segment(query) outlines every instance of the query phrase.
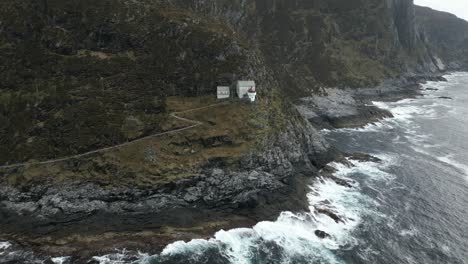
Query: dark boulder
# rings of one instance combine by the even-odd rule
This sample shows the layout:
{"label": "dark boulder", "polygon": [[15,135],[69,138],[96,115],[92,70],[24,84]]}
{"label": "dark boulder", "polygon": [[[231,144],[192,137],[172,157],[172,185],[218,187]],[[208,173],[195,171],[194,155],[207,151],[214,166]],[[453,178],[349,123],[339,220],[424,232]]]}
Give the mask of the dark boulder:
{"label": "dark boulder", "polygon": [[320,208],[318,209],[316,209],[318,213],[327,215],[328,216],[333,219],[336,223],[340,223],[340,222],[344,223],[344,221],[336,214],[328,209]]}
{"label": "dark boulder", "polygon": [[349,159],[362,162],[371,162],[378,163],[382,162],[382,160],[376,157],[372,156],[368,154],[362,153],[353,153],[348,156]]}
{"label": "dark boulder", "polygon": [[330,237],[331,236],[327,233],[321,230],[315,230],[315,235],[320,238],[323,239]]}

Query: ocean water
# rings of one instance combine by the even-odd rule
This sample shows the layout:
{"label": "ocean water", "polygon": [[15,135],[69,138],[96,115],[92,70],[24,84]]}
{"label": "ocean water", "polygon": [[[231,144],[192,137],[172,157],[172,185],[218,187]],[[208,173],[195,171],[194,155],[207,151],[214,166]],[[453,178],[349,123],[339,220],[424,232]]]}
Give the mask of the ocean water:
{"label": "ocean water", "polygon": [[[283,212],[275,222],[261,222],[252,228],[235,229],[226,231],[221,230],[208,240],[179,241],[167,246],[161,254],[152,256],[144,253],[131,256],[123,250],[108,255],[94,257],[101,264],[120,263],[165,263],[170,264],[195,263],[217,264],[228,263],[250,264],[355,263],[409,263],[451,263],[456,264],[468,263],[468,73],[455,73],[447,76],[448,82],[432,82],[425,84],[424,88],[434,88],[438,90],[426,90],[423,97],[390,103],[374,102],[377,106],[390,110],[396,116],[360,129],[345,129],[322,132],[330,141],[344,151],[369,153],[381,159],[381,163],[349,161],[355,166],[334,163],[330,165],[337,169],[335,176],[349,182],[352,187],[345,187],[325,178],[317,178],[311,185],[309,194],[310,210],[301,214]],[[13,253],[10,243],[0,241],[0,261]],[[337,222],[328,216],[317,212],[324,209],[332,212],[343,220]],[[321,240],[315,234],[315,230],[325,231],[330,237]],[[68,263],[69,259],[58,256],[51,260],[55,263]],[[438,98],[442,96],[450,96],[453,100]]]}

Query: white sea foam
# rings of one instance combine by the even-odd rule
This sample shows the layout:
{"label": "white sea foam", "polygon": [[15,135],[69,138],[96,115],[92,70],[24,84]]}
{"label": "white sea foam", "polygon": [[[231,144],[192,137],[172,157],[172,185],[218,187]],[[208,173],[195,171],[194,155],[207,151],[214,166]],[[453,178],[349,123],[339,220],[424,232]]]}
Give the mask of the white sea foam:
{"label": "white sea foam", "polygon": [[438,160],[449,165],[453,167],[463,174],[463,175],[468,177],[468,166],[459,162],[454,159],[453,155],[446,155],[448,156],[437,157]]}
{"label": "white sea foam", "polygon": [[342,130],[347,130],[351,132],[381,132],[387,129],[390,129],[394,127],[389,123],[387,121],[391,118],[386,118],[378,122],[368,124],[362,128],[348,129],[344,129]]}
{"label": "white sea foam", "polygon": [[[415,105],[413,102],[418,99],[405,99],[395,102],[380,102],[376,101],[372,102],[373,105],[379,108],[390,111],[392,113],[393,117],[383,119],[378,122],[368,124],[361,128],[345,128],[335,130],[338,132],[381,132],[395,127],[396,126],[407,128],[409,132],[415,132],[417,126],[413,121],[415,116],[430,118],[437,118],[437,112],[434,107],[435,103],[428,105]],[[322,130],[325,135],[332,131],[326,130]]]}
{"label": "white sea foam", "polygon": [[388,110],[393,114],[394,118],[400,121],[407,122],[414,117],[414,115],[421,113],[422,111],[421,107],[416,106],[412,105],[405,105],[405,101],[407,100],[403,100],[396,103],[392,103],[374,102],[374,104],[380,108],[382,108]]}
{"label": "white sea foam", "polygon": [[451,251],[450,247],[446,245],[444,245],[441,247],[443,251],[447,253]]}
{"label": "white sea foam", "polygon": [[[218,250],[232,263],[246,264],[251,262],[254,255],[258,253],[260,245],[267,243],[273,243],[281,249],[281,256],[285,264],[299,256],[311,263],[321,262],[330,263],[342,263],[332,252],[332,250],[354,247],[358,242],[350,234],[361,222],[364,215],[369,212],[368,207],[372,205],[373,201],[359,191],[359,185],[355,181],[352,188],[342,186],[327,178],[317,178],[313,184],[307,197],[310,205],[309,212],[301,214],[296,214],[289,212],[283,212],[275,222],[269,221],[260,222],[252,228],[243,228],[226,231],[222,230],[216,233],[214,237],[208,240],[197,239],[189,242],[178,241],[167,246],[160,255],[154,257],[189,256],[192,260],[196,260],[210,249]],[[376,179],[391,178],[391,175],[378,168],[387,166],[395,158],[380,154],[383,164],[379,164],[371,162],[361,162],[350,160],[354,167],[350,167],[337,163],[330,164],[339,170],[334,176],[351,182],[350,176],[359,172],[367,177]],[[331,236],[324,239],[318,238],[315,234],[316,229],[323,231]],[[342,221],[336,221],[328,214],[320,213],[324,210],[334,214]]]}
{"label": "white sea foam", "polygon": [[336,248],[335,243],[330,239],[325,239],[321,242],[314,233],[316,226],[309,218],[307,215],[298,215],[288,212],[283,212],[276,222],[265,221],[259,223],[251,229],[243,228],[217,232],[213,238],[209,240],[193,240],[187,243],[179,241],[169,245],[164,250],[161,255],[164,256],[174,256],[179,255],[188,256],[192,260],[198,260],[197,254],[203,255],[208,248],[214,248],[220,250],[224,256],[228,258],[231,263],[250,264],[257,247],[263,243],[274,243],[280,247],[283,251],[282,255],[285,261],[291,259],[295,256],[303,256],[309,258],[311,263],[315,260],[325,260],[329,263],[340,263],[326,247]]}
{"label": "white sea foam", "polygon": [[127,250],[123,249],[124,250],[118,250],[114,253],[102,256],[96,256],[92,258],[93,260],[98,262],[101,264],[125,264],[130,263],[134,264],[147,263],[148,258],[149,256],[148,254],[144,254],[139,252],[137,255],[133,254],[130,254]]}
{"label": "white sea foam", "polygon": [[[340,163],[334,163],[330,165],[338,170],[336,176],[346,177],[346,175],[365,174],[368,181],[378,181],[382,180],[385,181],[389,181],[393,180],[395,176],[382,170],[395,163],[396,157],[392,155],[386,154],[374,154],[374,156],[378,158],[382,161],[378,166],[376,163],[372,162],[349,160],[348,161],[354,165],[350,167]],[[372,177],[367,177],[370,175]]]}
{"label": "white sea foam", "polygon": [[428,156],[432,156],[432,155],[429,151],[424,148],[418,147],[417,145],[413,144],[411,144],[410,147],[415,151],[421,154],[427,155]]}
{"label": "white sea foam", "polygon": [[[333,181],[328,179],[321,179],[320,182],[315,184],[308,196],[310,204],[310,213],[315,221],[315,228],[322,230],[330,234],[333,240],[326,241],[327,248],[336,249],[346,244],[351,245],[355,244],[354,239],[349,234],[361,221],[361,216],[363,208],[358,205],[365,202],[364,197],[354,188],[348,188],[337,184]],[[324,209],[335,213],[343,222],[337,222],[329,216],[322,214],[316,212],[316,209]]]}
{"label": "white sea foam", "polygon": [[55,264],[63,264],[71,258],[67,256],[65,257],[57,257],[51,258],[51,261]]}
{"label": "white sea foam", "polygon": [[[298,214],[283,211],[276,221],[268,221],[260,222],[252,228],[240,228],[226,231],[222,230],[216,233],[213,238],[207,240],[197,239],[188,242],[178,241],[167,246],[160,255],[142,258],[139,263],[151,263],[151,259],[168,258],[180,256],[190,262],[195,262],[202,259],[208,252],[217,251],[231,263],[240,264],[250,264],[260,251],[275,258],[282,258],[277,263],[289,263],[295,259],[301,259],[302,263],[343,263],[332,251],[339,249],[351,249],[359,243],[351,234],[367,215],[379,214],[371,209],[379,203],[360,192],[360,185],[352,179],[359,174],[360,180],[369,181],[386,181],[394,177],[382,169],[393,163],[396,157],[389,155],[376,155],[383,163],[364,162],[348,160],[354,166],[347,166],[340,163],[329,164],[339,170],[334,175],[353,184],[351,188],[340,185],[328,178],[317,178],[312,185],[307,196],[310,205],[309,212]],[[120,253],[93,258],[103,264],[123,263],[126,253]],[[330,234],[326,239],[320,239],[315,233],[316,229]],[[336,221],[332,214],[336,215],[340,220]],[[271,252],[268,248],[275,244]],[[279,249],[281,256],[275,255]]]}
{"label": "white sea foam", "polygon": [[364,260],[369,261],[374,257],[380,254],[379,253],[379,252],[373,249],[371,245],[368,245],[368,247],[359,251],[357,254]]}
{"label": "white sea foam", "polygon": [[411,228],[409,229],[404,229],[399,232],[399,235],[403,237],[411,237],[415,236],[420,232],[415,228]]}
{"label": "white sea foam", "polygon": [[[443,91],[448,87],[448,83],[446,82],[436,82],[432,81],[424,84],[422,84],[422,88],[425,89],[429,88],[430,89],[438,89],[436,90],[426,90],[423,92],[430,93],[428,94],[436,93],[442,91]],[[452,83],[451,81],[450,83]]]}
{"label": "white sea foam", "polygon": [[0,250],[5,250],[11,247],[13,245],[9,242],[5,241],[0,241]]}

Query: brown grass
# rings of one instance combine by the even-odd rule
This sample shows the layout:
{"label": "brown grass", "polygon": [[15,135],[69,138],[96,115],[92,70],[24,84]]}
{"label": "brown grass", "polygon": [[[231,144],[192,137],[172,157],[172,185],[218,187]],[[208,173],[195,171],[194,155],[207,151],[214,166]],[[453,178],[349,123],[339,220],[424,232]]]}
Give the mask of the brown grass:
{"label": "brown grass", "polygon": [[[70,162],[65,162],[49,165],[37,165],[28,167],[10,174],[7,181],[11,185],[26,185],[47,180],[55,183],[69,181],[84,181],[95,182],[105,186],[116,186],[153,187],[179,179],[200,175],[201,167],[213,159],[222,160],[227,166],[234,165],[238,159],[256,148],[258,142],[270,128],[267,126],[260,128],[256,124],[266,123],[260,117],[259,112],[267,111],[268,107],[232,100],[224,104],[177,115],[185,118],[202,122],[200,126],[178,133],[148,139],[111,151],[102,154],[98,154]],[[219,102],[213,97],[204,97],[190,98],[172,97],[167,99],[167,108],[173,112],[179,112],[210,105]],[[164,130],[188,126],[193,124],[169,117],[167,123],[163,125]],[[153,161],[147,159],[148,150],[155,153]]]}

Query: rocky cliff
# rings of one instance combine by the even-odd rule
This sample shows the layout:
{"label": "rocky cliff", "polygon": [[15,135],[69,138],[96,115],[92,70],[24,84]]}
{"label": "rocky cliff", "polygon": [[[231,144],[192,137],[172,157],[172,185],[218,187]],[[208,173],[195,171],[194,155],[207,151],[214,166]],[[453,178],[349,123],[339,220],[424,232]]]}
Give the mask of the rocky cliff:
{"label": "rocky cliff", "polygon": [[0,163],[4,164],[33,159],[37,160],[79,153],[131,140],[163,130],[166,121],[165,100],[168,96],[196,96],[213,94],[216,84],[229,84],[237,78],[253,78],[265,86],[259,92],[267,94],[274,90],[294,98],[320,93],[321,87],[363,87],[374,86],[386,79],[406,75],[415,75],[460,67],[464,62],[466,51],[466,22],[449,15],[414,6],[411,0],[368,1],[364,0],[333,0],[218,1],[210,0],[130,1],[120,0],[99,2],[79,0],[67,1],[44,0],[40,1],[2,1],[0,42],[1,54],[0,141],[7,151],[0,153]]}
{"label": "rocky cliff", "polygon": [[[329,161],[343,157],[304,118],[312,119],[303,105],[296,110],[292,103],[303,97],[303,102],[313,102],[315,113],[336,112],[330,98],[338,98],[340,111],[357,113],[355,119],[329,121],[333,124],[359,123],[375,114],[387,115],[373,108],[364,118],[355,107],[358,101],[346,92],[365,93],[364,87],[376,86],[391,78],[403,77],[401,84],[414,77],[462,67],[466,63],[468,26],[466,22],[449,15],[416,6],[409,0],[254,0],[178,0],[156,1],[152,0],[66,1],[52,0],[32,1],[3,0],[0,4],[0,154],[0,239],[13,239],[43,251],[64,254],[92,254],[97,246],[104,250],[116,247],[140,248],[146,244],[162,246],[169,241],[204,236],[218,229],[251,224],[258,220],[275,218],[280,210],[304,210],[308,180]],[[231,85],[236,79],[254,79],[258,82],[259,102],[253,105],[235,99],[218,106],[214,98],[216,85]],[[37,162],[75,155],[120,144],[119,148],[46,164]],[[172,134],[188,126],[187,120],[195,120],[198,126]],[[105,240],[95,237],[95,233],[107,233]],[[322,99],[331,90],[334,95]],[[2,166],[27,162],[18,166]]]}
{"label": "rocky cliff", "polygon": [[424,43],[429,51],[442,60],[436,60],[435,65],[441,65],[439,68],[445,69],[441,63],[445,64],[447,68],[455,68],[466,67],[468,55],[468,22],[455,16],[455,15],[430,9],[426,7],[416,7],[416,21],[417,33],[422,42]]}
{"label": "rocky cliff", "polygon": [[[270,69],[273,69],[282,82],[281,88],[292,94],[314,91],[323,86],[359,87],[376,85],[384,79],[403,75],[421,74],[443,70],[457,57],[457,53],[446,48],[444,53],[435,47],[443,42],[447,44],[449,39],[457,38],[458,48],[463,45],[464,35],[456,32],[464,32],[467,28],[465,22],[437,11],[428,14],[429,10],[415,6],[411,0],[397,0],[375,1],[357,0],[345,1],[341,0],[327,1],[316,0],[270,1],[182,1],[168,1],[176,6],[180,6],[225,21],[248,41],[264,58]],[[446,32],[444,36],[435,34],[437,32]],[[451,28],[447,30],[438,29]]]}

